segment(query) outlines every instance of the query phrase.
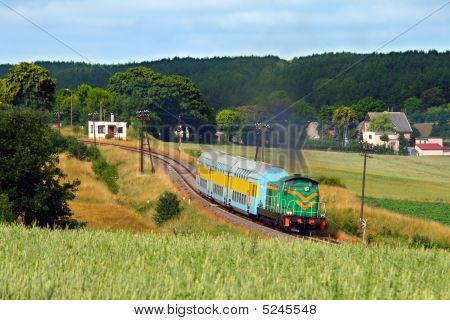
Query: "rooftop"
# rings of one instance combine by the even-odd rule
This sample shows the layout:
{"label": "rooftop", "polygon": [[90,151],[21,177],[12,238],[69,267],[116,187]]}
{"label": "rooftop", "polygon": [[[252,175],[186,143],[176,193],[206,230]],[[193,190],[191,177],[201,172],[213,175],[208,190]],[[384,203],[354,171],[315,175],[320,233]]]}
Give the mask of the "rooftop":
{"label": "rooftop", "polygon": [[424,144],[416,144],[416,146],[422,150],[443,150],[447,147],[444,147],[436,143],[428,143]]}
{"label": "rooftop", "polygon": [[368,114],[368,118],[373,119],[380,116],[384,114],[388,114],[394,126],[395,131],[399,133],[411,133],[412,129],[408,120],[404,112],[369,112]]}

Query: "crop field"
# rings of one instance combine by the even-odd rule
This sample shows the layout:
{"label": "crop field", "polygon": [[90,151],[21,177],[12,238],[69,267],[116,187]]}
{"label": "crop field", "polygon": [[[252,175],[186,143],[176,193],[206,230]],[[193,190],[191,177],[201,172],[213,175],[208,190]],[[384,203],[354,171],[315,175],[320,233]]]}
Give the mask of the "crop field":
{"label": "crop field", "polygon": [[450,225],[450,204],[446,203],[434,203],[414,201],[402,200],[385,199],[371,198],[366,198],[367,204],[378,207],[383,208],[418,218],[427,219],[439,222],[443,224]]}
{"label": "crop field", "polygon": [[335,246],[311,243],[306,241],[270,240],[255,237],[243,238],[227,235],[217,237],[192,235],[182,236],[154,234],[135,234],[123,231],[112,232],[87,230],[65,231],[56,231],[0,225],[0,299],[449,299],[450,257],[448,251],[436,249],[431,250],[379,247],[366,248],[358,245]]}

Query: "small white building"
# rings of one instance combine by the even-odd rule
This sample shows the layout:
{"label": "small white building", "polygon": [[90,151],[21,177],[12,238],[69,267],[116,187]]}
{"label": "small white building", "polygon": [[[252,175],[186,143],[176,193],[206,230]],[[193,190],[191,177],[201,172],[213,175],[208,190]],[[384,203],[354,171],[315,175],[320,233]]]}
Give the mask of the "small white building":
{"label": "small white building", "polygon": [[[114,116],[115,115],[111,114],[111,121],[88,121],[88,133],[89,139],[94,139],[94,131],[95,133],[95,138],[105,139],[108,133],[111,139],[127,139],[127,122],[118,122],[114,121]],[[93,127],[95,123],[95,128]]]}

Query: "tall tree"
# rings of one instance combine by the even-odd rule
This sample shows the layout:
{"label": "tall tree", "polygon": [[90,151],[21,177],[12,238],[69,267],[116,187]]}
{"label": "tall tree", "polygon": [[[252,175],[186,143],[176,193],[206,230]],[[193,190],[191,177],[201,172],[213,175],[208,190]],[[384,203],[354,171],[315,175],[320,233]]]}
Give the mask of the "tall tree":
{"label": "tall tree", "polygon": [[65,176],[58,166],[58,159],[57,150],[54,144],[54,133],[49,126],[49,114],[25,108],[18,110],[0,110],[0,194],[6,195],[12,211],[15,217],[27,225],[35,223],[39,226],[50,226],[67,225],[70,221],[71,211],[68,205],[68,201],[74,199],[74,194],[80,181],[69,182],[65,181]]}
{"label": "tall tree", "polygon": [[415,96],[412,96],[405,100],[405,101],[403,105],[403,109],[408,115],[412,114],[416,112],[419,112],[422,106],[422,100],[419,98]]}
{"label": "tall tree", "polygon": [[303,100],[302,100],[295,102],[292,108],[293,110],[296,115],[301,122],[305,122],[317,119],[317,113],[315,109],[307,102]]}
{"label": "tall tree", "polygon": [[49,74],[47,70],[34,64],[23,62],[11,68],[4,78],[0,80],[0,101],[16,106],[51,110],[53,107],[55,88],[55,81]]}
{"label": "tall tree", "polygon": [[371,120],[369,129],[370,131],[379,132],[391,132],[394,130],[394,126],[390,117],[388,113],[384,113],[380,115]]}
{"label": "tall tree", "polygon": [[375,99],[371,97],[365,97],[356,103],[351,106],[351,108],[354,113],[359,121],[362,121],[368,112],[377,112],[386,111],[387,107],[383,101]]}
{"label": "tall tree", "polygon": [[423,106],[426,108],[434,106],[438,106],[445,103],[444,95],[442,89],[437,87],[433,87],[422,92],[421,97],[422,103],[423,101]]}
{"label": "tall tree", "polygon": [[123,103],[127,103],[123,107],[123,112],[131,116],[136,111],[140,109],[148,109],[158,115],[161,120],[164,124],[176,125],[178,121],[178,115],[182,114],[185,122],[190,125],[196,126],[205,123],[214,121],[214,112],[212,108],[208,107],[202,99],[200,91],[194,83],[188,78],[175,75],[168,77],[144,67],[138,67],[136,68],[131,68],[123,72],[119,72],[112,76],[109,83],[108,91],[112,93],[114,97]]}
{"label": "tall tree", "polygon": [[239,128],[239,116],[237,112],[233,110],[227,109],[222,109],[216,116],[216,122],[219,129],[224,131],[227,137],[227,139],[230,143],[232,141],[232,137],[233,131]]}
{"label": "tall tree", "polygon": [[342,106],[338,108],[333,112],[333,117],[332,121],[338,128],[343,129],[343,134],[344,144],[345,146],[348,142],[348,128],[350,124],[356,121],[356,117],[355,113],[351,110],[351,108],[344,106]]}

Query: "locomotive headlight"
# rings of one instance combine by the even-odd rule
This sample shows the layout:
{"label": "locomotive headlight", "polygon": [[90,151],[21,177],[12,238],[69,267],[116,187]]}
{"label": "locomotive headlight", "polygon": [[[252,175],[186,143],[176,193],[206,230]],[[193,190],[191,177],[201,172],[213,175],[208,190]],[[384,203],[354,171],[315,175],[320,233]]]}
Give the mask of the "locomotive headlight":
{"label": "locomotive headlight", "polygon": [[292,210],[287,210],[287,215],[292,215]]}

